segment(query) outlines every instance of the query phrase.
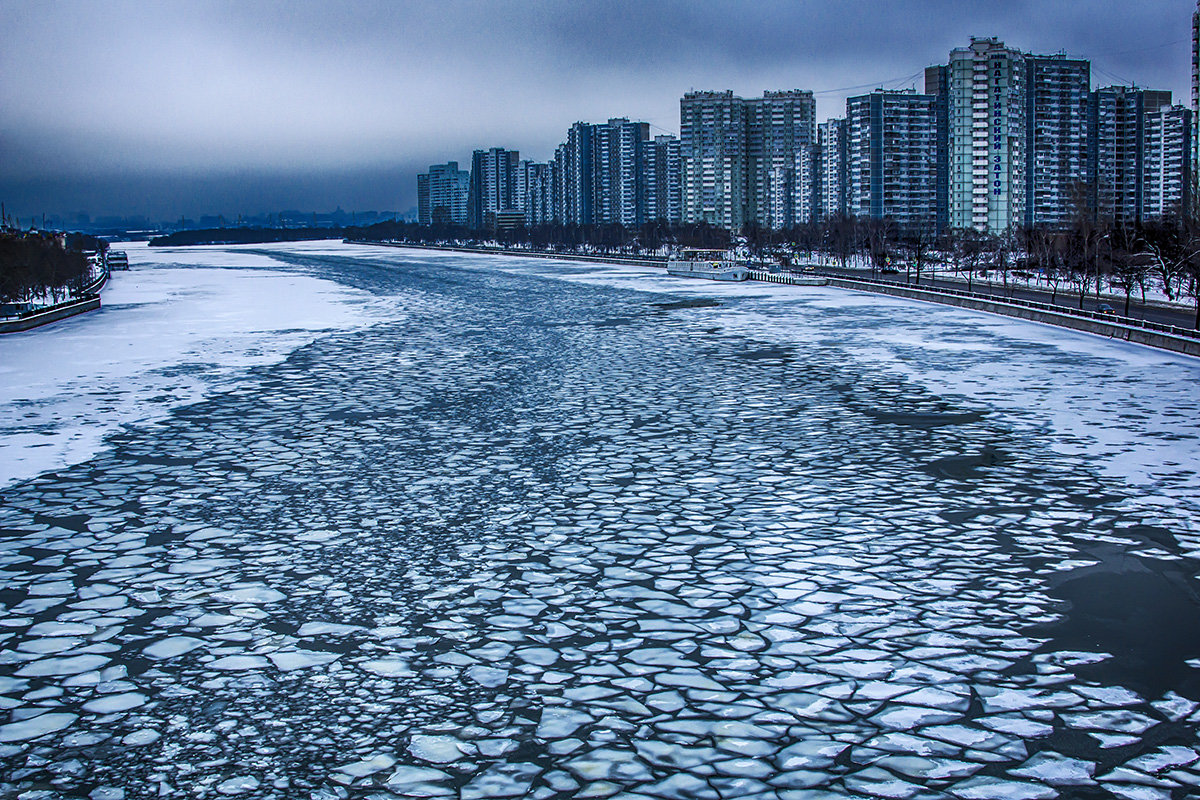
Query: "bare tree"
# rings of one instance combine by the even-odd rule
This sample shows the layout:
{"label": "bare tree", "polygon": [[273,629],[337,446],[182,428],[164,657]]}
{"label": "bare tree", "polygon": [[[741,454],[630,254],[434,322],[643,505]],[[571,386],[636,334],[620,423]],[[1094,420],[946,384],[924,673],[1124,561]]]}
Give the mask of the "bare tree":
{"label": "bare tree", "polygon": [[830,252],[837,256],[843,268],[847,268],[850,255],[855,252],[857,243],[857,226],[855,218],[839,213],[838,215],[827,221],[825,226],[827,247]]}
{"label": "bare tree", "polygon": [[921,273],[924,266],[931,261],[930,255],[935,243],[933,234],[928,229],[918,228],[909,231],[903,239],[911,259],[912,266],[915,272],[915,284],[919,285]]}
{"label": "bare tree", "polygon": [[862,224],[862,231],[872,267],[872,274],[889,267],[896,234],[894,221],[890,217],[881,219],[863,219]]}
{"label": "bare tree", "polygon": [[1141,238],[1136,227],[1121,221],[1112,226],[1108,239],[1109,244],[1108,257],[1109,284],[1123,292],[1125,299],[1123,316],[1130,316],[1131,297],[1133,292],[1140,289],[1143,301],[1145,300],[1145,283],[1150,270],[1150,263],[1140,245]]}
{"label": "bare tree", "polygon": [[973,278],[978,269],[983,255],[986,251],[988,244],[986,235],[972,228],[966,228],[954,232],[956,247],[956,267],[965,277],[967,281],[967,291],[973,291]]}

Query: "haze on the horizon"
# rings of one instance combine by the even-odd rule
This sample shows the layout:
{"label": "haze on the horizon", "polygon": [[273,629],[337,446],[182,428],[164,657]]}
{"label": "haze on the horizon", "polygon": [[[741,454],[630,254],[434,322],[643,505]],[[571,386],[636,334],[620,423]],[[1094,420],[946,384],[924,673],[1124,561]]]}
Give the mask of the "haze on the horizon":
{"label": "haze on the horizon", "polygon": [[621,116],[651,122],[653,132],[678,132],[680,95],[691,89],[725,90],[756,97],[766,88],[816,90],[819,120],[843,114],[845,97],[878,88],[922,88],[924,66],[945,62],[950,50],[977,36],[995,36],[1027,52],[1064,53],[1092,60],[1094,85],[1125,83],[1174,91],[1176,103],[1190,103],[1190,0],[1144,0],[1135,6],[1107,2],[958,0],[722,3],[705,0],[610,2],[445,0],[437,3],[358,2],[63,2],[0,0],[0,201],[17,214],[145,215],[156,218],[296,209],[402,210],[415,204],[415,174],[432,163],[457,160],[466,167],[473,149],[500,145],[520,150],[523,158],[548,159],[572,122]]}

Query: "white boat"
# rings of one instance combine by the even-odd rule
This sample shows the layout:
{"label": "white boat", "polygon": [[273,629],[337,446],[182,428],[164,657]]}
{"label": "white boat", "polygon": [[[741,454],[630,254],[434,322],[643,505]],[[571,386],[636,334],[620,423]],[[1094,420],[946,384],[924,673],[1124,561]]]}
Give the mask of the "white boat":
{"label": "white boat", "polygon": [[109,250],[107,258],[110,270],[129,270],[129,265],[127,255],[124,251],[117,251]]}
{"label": "white boat", "polygon": [[676,276],[728,281],[743,281],[749,278],[749,269],[730,258],[725,251],[689,249],[681,251],[680,255],[671,257],[667,265],[668,274]]}

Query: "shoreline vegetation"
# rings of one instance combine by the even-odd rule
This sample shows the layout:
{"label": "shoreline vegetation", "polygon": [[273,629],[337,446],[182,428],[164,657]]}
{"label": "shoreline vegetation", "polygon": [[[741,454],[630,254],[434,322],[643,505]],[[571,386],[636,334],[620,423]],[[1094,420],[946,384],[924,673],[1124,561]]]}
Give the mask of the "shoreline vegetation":
{"label": "shoreline vegetation", "polygon": [[238,228],[223,228],[184,230],[150,239],[148,245],[154,247],[251,244],[308,241],[333,238],[346,238],[349,232],[362,228],[332,227],[272,228],[260,227],[240,227]]}
{"label": "shoreline vegetation", "polygon": [[102,240],[85,234],[41,231],[21,231],[11,228],[0,229],[0,315],[5,317],[25,315],[83,298],[96,278],[95,267],[102,264],[109,245]]}

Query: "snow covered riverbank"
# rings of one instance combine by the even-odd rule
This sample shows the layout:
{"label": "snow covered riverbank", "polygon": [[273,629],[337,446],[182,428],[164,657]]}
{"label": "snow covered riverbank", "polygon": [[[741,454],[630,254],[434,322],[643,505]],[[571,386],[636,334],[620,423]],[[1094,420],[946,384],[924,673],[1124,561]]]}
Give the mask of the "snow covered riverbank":
{"label": "snow covered riverbank", "polygon": [[277,362],[296,348],[328,332],[353,329],[371,321],[370,295],[293,271],[285,272],[271,258],[230,248],[149,249],[143,244],[126,245],[132,269],[115,275],[104,291],[102,311],[0,339],[0,448],[0,487],[87,459],[101,446],[104,436],[123,425],[159,419],[172,408],[195,401],[213,387],[236,379],[246,368]]}

